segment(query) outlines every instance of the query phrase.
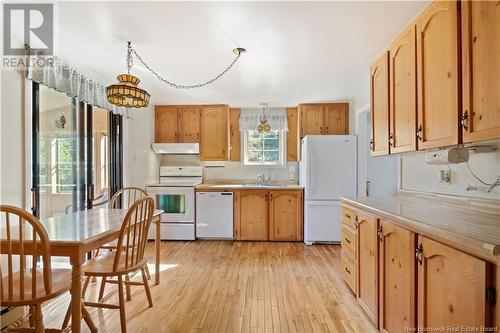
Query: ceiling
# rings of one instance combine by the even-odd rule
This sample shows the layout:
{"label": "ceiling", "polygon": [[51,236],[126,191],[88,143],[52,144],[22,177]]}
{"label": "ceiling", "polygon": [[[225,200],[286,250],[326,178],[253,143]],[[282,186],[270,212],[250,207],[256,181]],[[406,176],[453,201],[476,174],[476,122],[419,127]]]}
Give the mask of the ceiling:
{"label": "ceiling", "polygon": [[191,84],[209,80],[233,60],[232,48],[244,46],[248,51],[228,74],[214,84],[200,89],[178,90],[165,85],[150,74],[136,60],[132,72],[142,80],[141,85],[151,93],[152,104],[211,103],[226,103],[236,107],[255,107],[266,101],[270,107],[295,105],[302,102],[350,101],[356,109],[369,103],[369,68],[371,61],[427,6],[426,1],[371,2],[60,2],[56,14],[56,53],[107,85],[114,82],[117,74],[125,71],[126,41],[130,40],[146,62],[165,78],[181,84]]}

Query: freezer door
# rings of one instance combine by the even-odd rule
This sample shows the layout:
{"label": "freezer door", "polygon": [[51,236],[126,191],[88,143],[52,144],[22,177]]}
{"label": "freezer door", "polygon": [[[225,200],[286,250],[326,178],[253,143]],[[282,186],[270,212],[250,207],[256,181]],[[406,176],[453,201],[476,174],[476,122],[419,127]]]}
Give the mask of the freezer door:
{"label": "freezer door", "polygon": [[341,239],[340,205],[341,205],[340,201],[305,201],[304,214],[304,242],[309,245],[315,242],[330,242],[339,243]]}
{"label": "freezer door", "polygon": [[307,154],[305,163],[307,163],[303,171],[306,173],[301,175],[305,178],[305,200],[337,200],[343,196],[356,196],[356,176],[357,172],[356,163],[356,136],[349,136],[337,135],[335,136],[312,136],[307,138],[305,151]]}

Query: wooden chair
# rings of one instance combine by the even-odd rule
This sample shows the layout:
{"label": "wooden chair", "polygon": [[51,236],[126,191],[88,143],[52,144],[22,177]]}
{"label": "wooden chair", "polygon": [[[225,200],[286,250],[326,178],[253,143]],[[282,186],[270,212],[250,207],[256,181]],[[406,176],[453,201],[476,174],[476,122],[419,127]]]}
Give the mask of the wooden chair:
{"label": "wooden chair", "polygon": [[[86,278],[83,289],[84,295],[90,280],[93,277],[103,277],[103,282],[118,284],[119,305],[110,304],[99,302],[83,302],[87,306],[116,309],[120,309],[121,332],[126,333],[126,322],[123,286],[138,285],[143,285],[151,308],[153,305],[146,274],[146,266],[147,262],[144,256],[147,240],[148,233],[152,220],[154,209],[154,200],[150,197],[144,197],[132,204],[123,222],[117,242],[117,246],[115,251],[105,253],[88,261],[82,268]],[[142,282],[128,281],[124,281],[123,277],[139,271],[142,273]],[[116,281],[110,279],[116,277]]]}
{"label": "wooden chair", "polygon": [[[119,208],[128,209],[139,199],[148,196],[147,192],[141,188],[135,187],[125,187],[115,193],[112,197],[109,202],[109,208],[114,209]],[[112,251],[116,250],[116,241],[108,243],[95,250],[94,257],[98,256],[101,250],[105,250]],[[99,295],[99,301],[103,298],[105,287],[105,279],[101,283]],[[127,300],[131,300],[130,292],[130,288],[128,285],[126,289]],[[149,281],[150,277],[151,278],[149,270],[146,265],[146,273]],[[128,274],[125,278],[128,282],[129,279]]]}
{"label": "wooden chair", "polygon": [[[71,285],[71,269],[51,269],[50,246],[48,236],[43,226],[36,217],[17,207],[5,205],[0,205],[0,237],[4,245],[1,249],[1,255],[6,257],[7,276],[3,277],[0,266],[0,306],[7,307],[29,306],[29,328],[13,328],[8,331],[25,332],[45,332],[41,308],[41,304],[58,296],[69,290]],[[82,306],[83,316],[92,332],[97,331],[87,311]],[[51,329],[47,332],[63,331],[61,330]],[[36,255],[26,255],[27,251]],[[39,268],[39,257],[41,264]],[[20,254],[13,254],[14,251]]]}

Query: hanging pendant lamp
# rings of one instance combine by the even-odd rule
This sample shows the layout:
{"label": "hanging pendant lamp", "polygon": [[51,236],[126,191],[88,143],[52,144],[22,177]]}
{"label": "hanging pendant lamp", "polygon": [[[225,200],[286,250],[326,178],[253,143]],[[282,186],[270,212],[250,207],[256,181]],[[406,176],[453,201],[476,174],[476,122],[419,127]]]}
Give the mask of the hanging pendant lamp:
{"label": "hanging pendant lamp", "polygon": [[257,131],[260,133],[267,133],[271,131],[271,127],[268,122],[267,119],[265,111],[266,110],[268,106],[266,103],[262,103],[261,105],[262,109],[262,116],[260,120],[260,124],[258,126]]}
{"label": "hanging pendant lamp", "polygon": [[140,108],[148,106],[150,97],[150,94],[146,91],[138,87],[140,79],[130,74],[130,70],[133,64],[131,43],[128,41],[127,54],[127,73],[118,75],[117,79],[119,83],[111,85],[106,88],[107,98],[109,103],[123,107],[130,108]]}

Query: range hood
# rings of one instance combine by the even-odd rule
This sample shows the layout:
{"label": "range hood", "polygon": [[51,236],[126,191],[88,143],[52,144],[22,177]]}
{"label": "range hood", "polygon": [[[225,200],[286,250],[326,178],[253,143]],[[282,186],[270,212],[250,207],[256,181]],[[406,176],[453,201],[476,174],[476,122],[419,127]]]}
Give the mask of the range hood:
{"label": "range hood", "polygon": [[152,143],[152,149],[155,153],[160,154],[185,155],[199,155],[199,143]]}

